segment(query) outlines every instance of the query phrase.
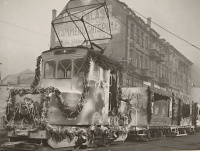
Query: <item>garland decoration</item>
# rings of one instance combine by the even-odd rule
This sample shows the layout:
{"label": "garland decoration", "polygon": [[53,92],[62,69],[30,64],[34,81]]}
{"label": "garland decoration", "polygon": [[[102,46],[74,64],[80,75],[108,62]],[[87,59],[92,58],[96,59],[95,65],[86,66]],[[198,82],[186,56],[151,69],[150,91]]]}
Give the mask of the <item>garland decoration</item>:
{"label": "garland decoration", "polygon": [[179,97],[178,99],[178,112],[177,123],[180,127],[182,115],[182,101]]}
{"label": "garland decoration", "polygon": [[[20,129],[27,130],[32,133],[36,132],[40,130],[47,130],[47,131],[49,135],[54,141],[59,142],[67,138],[69,138],[69,142],[76,138],[76,145],[80,145],[80,144],[84,143],[89,136],[90,132],[88,133],[83,130],[84,129],[79,128],[73,129],[69,129],[69,127],[65,126],[61,126],[60,128],[57,126],[50,125],[47,120],[48,104],[49,103],[51,94],[55,94],[57,99],[60,99],[60,91],[57,89],[53,87],[49,87],[45,89],[37,89],[36,91],[32,91],[29,89],[11,89],[10,96],[7,103],[6,111],[6,115],[8,123],[6,127],[7,127],[8,132],[9,131],[16,129]],[[106,136],[107,139],[115,139],[119,136],[119,132],[126,132],[124,130],[120,130],[119,126],[111,127],[109,127],[101,126],[100,131],[95,131],[96,136],[97,135],[101,135]],[[42,99],[40,103],[36,102],[30,98],[26,97],[24,99],[21,103],[16,104],[15,99],[15,95],[25,96],[24,95],[27,94],[40,94],[42,95]],[[20,121],[24,121],[23,124],[25,125],[19,125]],[[71,112],[74,114],[76,113]]]}
{"label": "garland decoration", "polygon": [[[70,142],[77,137],[76,143],[80,144],[84,142],[87,135],[83,130],[79,128],[72,130],[67,127],[60,127],[54,126],[49,124],[47,118],[47,114],[49,110],[49,104],[51,95],[54,94],[56,97],[56,101],[60,110],[63,114],[65,118],[69,120],[76,119],[80,114],[83,108],[85,101],[86,95],[88,94],[89,88],[87,78],[86,78],[89,72],[90,66],[90,61],[93,60],[94,62],[105,70],[115,71],[113,72],[119,71],[119,87],[116,87],[116,91],[118,91],[117,99],[119,108],[121,99],[122,91],[122,68],[120,64],[116,61],[112,61],[106,57],[96,52],[92,51],[88,51],[87,58],[84,67],[84,79],[83,83],[84,87],[80,98],[75,110],[71,110],[68,104],[64,104],[65,101],[62,100],[61,93],[57,88],[52,87],[37,89],[40,79],[40,67],[42,60],[42,56],[38,56],[35,72],[35,78],[31,85],[30,89],[10,89],[10,95],[7,101],[6,111],[7,129],[10,131],[15,129],[20,129],[27,130],[30,132],[36,132],[40,130],[47,130],[51,138],[57,142],[59,142],[68,137]],[[26,97],[25,94],[40,94],[42,98],[39,103],[31,98]],[[104,130],[104,134],[108,134],[112,135],[112,137],[117,136],[118,128],[109,128],[109,134]],[[22,102],[16,104],[16,95],[19,95],[20,97],[24,97]]]}
{"label": "garland decoration", "polygon": [[65,127],[61,127],[60,130],[58,126],[53,126],[49,124],[47,124],[46,128],[50,137],[53,140],[57,142],[61,142],[63,140],[67,138],[69,138],[70,143],[74,138],[74,132],[70,131],[66,128]]}
{"label": "garland decoration", "polygon": [[88,136],[87,136],[88,138],[90,147],[94,147],[98,145],[99,144],[95,144],[95,139],[98,138],[96,139],[102,138],[103,140],[102,145],[106,145],[106,142],[110,142],[110,140],[114,140],[118,138],[119,137],[119,133],[126,134],[127,134],[127,133],[126,129],[122,128],[119,126],[107,127],[102,125],[100,126],[95,125],[91,125],[88,131]]}
{"label": "garland decoration", "polygon": [[[123,86],[122,77],[122,72],[123,66],[116,61],[115,60],[107,59],[107,57],[94,51],[88,51],[87,57],[88,57],[87,61],[86,62],[86,67],[87,67],[85,71],[86,71],[86,74],[90,73],[89,72],[90,64],[90,60],[94,61],[95,65],[96,64],[105,70],[110,70],[112,72],[118,73],[115,71],[118,71],[119,80],[118,84],[118,88],[117,86],[115,92],[117,92],[118,91],[116,99],[117,99],[117,104],[116,115],[118,112],[118,110],[120,106],[122,98],[122,84]],[[111,111],[112,112],[111,110],[109,114],[111,115]]]}
{"label": "garland decoration", "polygon": [[87,55],[90,62],[91,58],[95,63],[96,64],[106,70],[112,70],[110,71],[115,70],[120,70],[118,71],[122,70],[122,66],[117,62],[113,60],[109,59],[109,61],[106,56],[102,55],[97,52],[93,51],[88,51],[88,54]]}
{"label": "garland decoration", "polygon": [[122,72],[123,71],[119,70],[119,81],[118,85],[119,83],[118,88],[117,98],[118,106],[118,110],[120,106],[121,106],[122,96],[122,89],[123,85]]}
{"label": "garland decoration", "polygon": [[151,105],[152,104],[151,101],[152,103],[151,96],[151,91],[149,86],[147,89],[148,102],[147,100],[147,120],[148,124],[150,124],[152,116]]}
{"label": "garland decoration", "polygon": [[[29,89],[21,89],[17,88],[19,89],[11,89],[10,91],[10,95],[7,101],[6,112],[6,118],[7,122],[8,122],[6,127],[8,131],[15,129],[13,128],[23,129],[25,128],[29,130],[30,131],[35,131],[40,129],[44,129],[47,122],[46,117],[47,117],[48,107],[48,103],[50,99],[49,95],[51,88],[43,89],[37,89],[37,91],[33,91]],[[27,94],[41,94],[42,96],[41,104],[36,101],[35,101],[30,98],[26,97],[20,103],[16,103],[15,100],[15,96],[18,95],[22,97]],[[24,126],[23,127],[19,127],[19,122],[23,123]]]}
{"label": "garland decoration", "polygon": [[61,97],[61,93],[58,89],[54,89],[55,95],[56,95],[56,99],[58,104],[58,106],[62,112],[64,117],[67,119],[72,120],[72,119],[75,120],[80,114],[80,113],[82,110],[84,106],[86,94],[88,94],[89,88],[87,85],[88,85],[88,82],[86,78],[83,79],[85,79],[84,82],[84,89],[82,94],[81,95],[79,102],[76,106],[76,109],[75,110],[71,110],[68,105],[69,104],[65,104],[62,102],[65,102],[61,99],[60,95]]}
{"label": "garland decoration", "polygon": [[31,85],[31,89],[35,89],[35,87],[39,84],[40,78],[40,65],[42,60],[42,56],[40,55],[37,59],[36,67],[35,72],[35,78]]}
{"label": "garland decoration", "polygon": [[172,95],[172,123],[173,125],[173,121],[175,120],[175,97],[173,92]]}
{"label": "garland decoration", "polygon": [[197,104],[199,103],[195,103],[191,104],[193,105],[193,110],[192,108],[193,113],[191,114],[193,115],[192,122],[192,126],[193,124],[196,128],[197,124],[198,116],[198,108]]}

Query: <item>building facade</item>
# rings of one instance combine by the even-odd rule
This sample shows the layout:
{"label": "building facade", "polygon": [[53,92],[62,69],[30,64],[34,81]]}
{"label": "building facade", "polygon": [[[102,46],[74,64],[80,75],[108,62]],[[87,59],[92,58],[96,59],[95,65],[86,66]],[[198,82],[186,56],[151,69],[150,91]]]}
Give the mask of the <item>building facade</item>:
{"label": "building facade", "polygon": [[[104,54],[108,56],[121,62],[122,64],[127,66],[128,68],[127,72],[124,73],[123,85],[127,87],[145,87],[150,86],[161,94],[170,95],[173,93],[178,97],[185,100],[190,100],[191,92],[191,68],[192,62],[190,61],[168,42],[167,43],[165,39],[161,39],[159,34],[151,27],[151,18],[148,18],[146,23],[139,17],[124,3],[117,0],[108,0],[107,3],[110,21],[111,30],[113,39],[108,43],[101,42],[97,44],[105,48],[106,48]],[[80,36],[82,36],[78,31],[76,26],[70,26],[60,25],[57,29],[57,34],[61,39],[63,46],[70,46],[66,44],[79,45],[73,42],[80,41]],[[101,29],[109,31],[106,24],[107,19],[105,15],[101,9],[100,10],[96,9],[90,16],[86,17],[87,21]],[[95,30],[89,26],[88,34],[92,37],[101,38],[102,34],[100,34],[98,30]],[[53,43],[51,37],[51,48],[59,45],[54,33],[52,36],[55,40]],[[85,5],[83,0],[79,0],[79,4]],[[87,1],[87,5],[95,3],[93,1]],[[105,0],[99,0],[98,3],[103,3]],[[53,16],[56,17],[55,10]],[[67,39],[69,41],[64,41]],[[82,27],[78,25],[80,28]]]}
{"label": "building facade", "polygon": [[[127,76],[124,79],[123,85],[131,87],[143,87],[150,86],[157,90],[161,93],[166,94],[173,92],[176,96],[184,100],[191,100],[191,70],[192,62],[189,60],[168,42],[167,43],[165,39],[161,39],[159,34],[151,27],[151,18],[148,18],[146,23],[139,17],[125,4],[119,1],[115,1],[123,10],[126,15],[126,30],[125,41],[124,56],[121,56],[121,61],[126,61],[127,65],[131,64],[133,72],[127,72]],[[122,22],[120,26],[125,26]],[[118,52],[115,53],[119,54]]]}

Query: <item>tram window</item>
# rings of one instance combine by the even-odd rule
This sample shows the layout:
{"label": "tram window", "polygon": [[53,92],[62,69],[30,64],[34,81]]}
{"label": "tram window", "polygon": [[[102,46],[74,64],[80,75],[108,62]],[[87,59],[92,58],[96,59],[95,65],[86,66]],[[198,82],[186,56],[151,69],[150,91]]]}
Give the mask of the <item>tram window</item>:
{"label": "tram window", "polygon": [[55,78],[55,69],[56,65],[55,61],[49,61],[45,62],[45,69],[43,70],[45,70],[44,74],[44,78],[47,79]]}
{"label": "tram window", "polygon": [[94,64],[94,75],[98,77],[99,75],[100,69],[98,65],[96,64]]}
{"label": "tram window", "polygon": [[76,75],[82,76],[84,72],[84,60],[86,59],[82,58],[78,58],[80,59],[75,59],[74,62],[74,76],[78,76]]}
{"label": "tram window", "polygon": [[57,78],[62,78],[60,79],[64,78],[63,79],[67,78],[71,78],[72,63],[70,59],[65,59],[67,60],[62,60],[58,62],[57,73]]}
{"label": "tram window", "polygon": [[108,80],[108,70],[103,70],[103,79],[106,83]]}

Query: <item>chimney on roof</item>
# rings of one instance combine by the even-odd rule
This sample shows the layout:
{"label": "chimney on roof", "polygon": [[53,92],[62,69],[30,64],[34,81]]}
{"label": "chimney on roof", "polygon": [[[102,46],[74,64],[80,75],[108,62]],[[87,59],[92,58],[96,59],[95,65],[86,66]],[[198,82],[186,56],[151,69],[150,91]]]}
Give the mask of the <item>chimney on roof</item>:
{"label": "chimney on roof", "polygon": [[[51,48],[55,47],[55,32],[52,26],[51,28],[51,33],[50,46]],[[57,11],[54,9],[52,11],[52,22],[56,17]]]}
{"label": "chimney on roof", "polygon": [[163,39],[159,39],[163,42],[161,43],[164,43],[166,42],[166,40],[162,38]]}
{"label": "chimney on roof", "polygon": [[151,17],[148,17],[147,20],[147,24],[150,28],[151,26]]}
{"label": "chimney on roof", "polygon": [[170,46],[170,43],[168,42],[165,43],[169,46]]}

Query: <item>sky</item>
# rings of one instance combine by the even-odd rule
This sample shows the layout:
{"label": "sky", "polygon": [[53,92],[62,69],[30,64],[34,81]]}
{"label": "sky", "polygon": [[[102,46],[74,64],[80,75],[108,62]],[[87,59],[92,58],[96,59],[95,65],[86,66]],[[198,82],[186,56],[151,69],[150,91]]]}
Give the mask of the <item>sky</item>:
{"label": "sky", "polygon": [[[4,77],[9,74],[15,74],[27,69],[34,70],[36,65],[36,59],[43,51],[49,49],[50,41],[50,34],[52,14],[52,9],[56,9],[58,14],[64,7],[67,4],[68,0],[0,0],[0,64],[1,62],[0,69],[3,78]],[[171,32],[181,37],[196,46],[200,48],[200,21],[199,17],[200,11],[200,0],[120,0],[126,3],[129,7],[147,17],[151,17],[152,21],[165,28]],[[156,30],[160,35],[161,38],[164,38],[174,46],[179,51],[194,63],[192,73],[194,81],[200,85],[200,50],[195,48],[163,30],[152,23],[152,28]],[[146,18],[142,18],[146,23]]]}

